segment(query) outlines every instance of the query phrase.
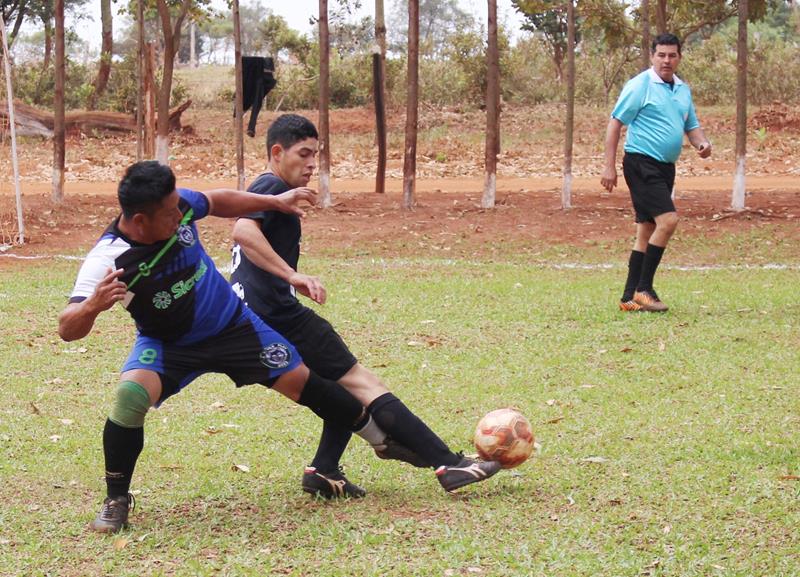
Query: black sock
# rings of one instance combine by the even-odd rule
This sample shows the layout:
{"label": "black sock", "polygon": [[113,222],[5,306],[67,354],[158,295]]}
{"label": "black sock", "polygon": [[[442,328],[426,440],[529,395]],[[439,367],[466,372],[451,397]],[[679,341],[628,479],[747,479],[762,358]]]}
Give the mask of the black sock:
{"label": "black sock", "polygon": [[107,496],[113,498],[121,496],[127,496],[130,488],[132,475],[138,458],[143,448],[144,440],[144,427],[128,428],[120,426],[107,419],[103,434],[103,444],[105,461],[107,492]]}
{"label": "black sock", "polygon": [[310,370],[308,379],[298,400],[298,404],[308,407],[317,415],[325,421],[349,431],[356,430],[362,426],[366,413],[360,402],[338,383],[323,378]]}
{"label": "black sock", "polygon": [[319,444],[317,451],[311,465],[317,469],[320,473],[329,473],[338,470],[340,459],[352,435],[350,431],[332,424],[328,422],[324,422]]}
{"label": "black sock", "polygon": [[396,397],[391,393],[385,393],[376,399],[369,405],[368,410],[379,427],[394,439],[414,452],[435,467],[443,465],[455,465],[459,463],[461,458],[450,450],[444,442],[420,419],[415,415]]}
{"label": "black sock", "polygon": [[626,302],[632,300],[640,278],[641,278],[642,265],[645,257],[645,253],[640,251],[632,250],[629,258],[628,269],[628,273],[623,294],[621,301]]}
{"label": "black sock", "polygon": [[657,269],[659,265],[664,252],[666,248],[648,244],[644,258],[641,275],[636,290],[640,291],[653,289],[653,280]]}

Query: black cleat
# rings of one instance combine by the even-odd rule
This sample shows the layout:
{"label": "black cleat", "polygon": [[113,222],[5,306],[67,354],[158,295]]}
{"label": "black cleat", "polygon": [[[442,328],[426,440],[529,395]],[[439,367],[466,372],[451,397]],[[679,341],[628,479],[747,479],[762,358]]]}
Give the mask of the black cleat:
{"label": "black cleat", "polygon": [[410,449],[394,440],[388,435],[384,440],[382,444],[378,445],[373,445],[376,455],[381,459],[402,461],[419,468],[424,468],[431,467],[431,464],[424,460],[417,454]]}
{"label": "black cleat", "polygon": [[451,466],[441,466],[437,468],[435,472],[440,483],[446,491],[451,492],[466,485],[487,479],[497,473],[501,468],[500,462],[492,461],[482,461],[463,456],[461,460],[457,465]]}
{"label": "black cleat", "polygon": [[305,468],[302,480],[302,488],[305,492],[328,499],[339,498],[362,498],[366,495],[366,491],[362,488],[350,482],[344,475],[341,468],[333,472],[327,473],[320,473],[315,467],[309,466]]}
{"label": "black cleat", "polygon": [[120,496],[113,498],[109,497],[105,499],[102,507],[96,518],[90,523],[89,527],[94,531],[104,533],[115,533],[128,528],[128,513],[135,508],[135,501],[132,494],[128,493],[128,496]]}

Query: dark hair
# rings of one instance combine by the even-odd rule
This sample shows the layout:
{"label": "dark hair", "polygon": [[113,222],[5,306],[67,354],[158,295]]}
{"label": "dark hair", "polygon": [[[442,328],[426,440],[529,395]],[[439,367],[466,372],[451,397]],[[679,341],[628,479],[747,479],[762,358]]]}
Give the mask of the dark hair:
{"label": "dark hair", "polygon": [[131,219],[135,213],[145,213],[150,214],[155,207],[166,197],[174,191],[176,181],[173,171],[167,166],[153,160],[136,162],[129,166],[118,186],[118,200],[124,216]]}
{"label": "dark hair", "polygon": [[279,144],[286,150],[298,142],[310,138],[319,139],[318,130],[311,121],[304,117],[296,114],[284,114],[274,120],[268,129],[266,142],[268,158],[271,158],[271,149],[274,144]]}
{"label": "dark hair", "polygon": [[651,48],[651,54],[655,54],[657,45],[668,46],[677,46],[679,56],[681,53],[681,42],[678,37],[673,34],[669,33],[658,34],[652,41]]}

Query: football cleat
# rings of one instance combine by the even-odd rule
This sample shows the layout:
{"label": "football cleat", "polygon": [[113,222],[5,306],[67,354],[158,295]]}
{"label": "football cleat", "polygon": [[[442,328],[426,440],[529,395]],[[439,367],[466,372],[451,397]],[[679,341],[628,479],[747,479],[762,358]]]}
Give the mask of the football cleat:
{"label": "football cleat", "polygon": [[128,527],[128,513],[135,508],[135,501],[132,494],[128,493],[127,496],[109,497],[105,499],[102,507],[96,518],[90,523],[89,527],[94,531],[104,533],[116,533]]}
{"label": "football cleat", "polygon": [[399,443],[389,436],[384,439],[383,444],[373,445],[376,455],[382,459],[402,461],[410,464],[416,467],[421,468],[430,467],[431,465],[410,449]]}
{"label": "football cleat", "polygon": [[341,468],[333,472],[323,474],[314,467],[310,466],[305,468],[302,480],[302,488],[305,492],[328,499],[339,498],[362,498],[366,495],[366,491],[362,488],[350,482],[344,475]]}
{"label": "football cleat", "polygon": [[668,310],[668,306],[660,300],[653,288],[648,290],[636,291],[633,298],[633,301],[641,306],[643,311],[652,312],[665,312]]}
{"label": "football cleat", "polygon": [[441,466],[436,469],[435,473],[441,485],[446,491],[451,492],[466,485],[485,480],[497,473],[501,468],[500,462],[492,461],[481,461],[467,457],[462,457],[461,461],[457,465],[449,466]]}
{"label": "football cleat", "polygon": [[642,305],[638,304],[638,303],[631,299],[626,301],[620,301],[619,306],[620,310],[626,312],[642,311],[643,309]]}

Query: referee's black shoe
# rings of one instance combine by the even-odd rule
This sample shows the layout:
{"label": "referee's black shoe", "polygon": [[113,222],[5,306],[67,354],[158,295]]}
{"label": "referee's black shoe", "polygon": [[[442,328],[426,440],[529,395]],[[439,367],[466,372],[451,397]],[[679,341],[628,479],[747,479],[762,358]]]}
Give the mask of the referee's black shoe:
{"label": "referee's black shoe", "polygon": [[495,461],[483,461],[461,456],[463,457],[457,465],[449,466],[441,466],[437,468],[435,472],[440,483],[445,490],[450,492],[467,485],[485,480],[497,473],[501,468],[500,463]]}
{"label": "referee's black shoe", "polygon": [[361,487],[350,482],[344,475],[340,467],[337,471],[326,473],[321,473],[315,467],[309,466],[305,468],[302,480],[302,488],[305,492],[328,499],[341,498],[362,498],[366,495],[366,491]]}

